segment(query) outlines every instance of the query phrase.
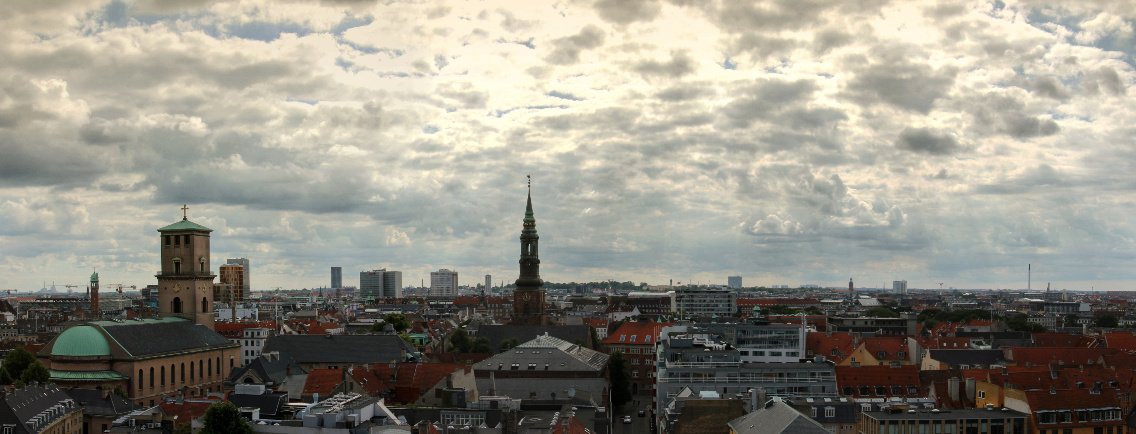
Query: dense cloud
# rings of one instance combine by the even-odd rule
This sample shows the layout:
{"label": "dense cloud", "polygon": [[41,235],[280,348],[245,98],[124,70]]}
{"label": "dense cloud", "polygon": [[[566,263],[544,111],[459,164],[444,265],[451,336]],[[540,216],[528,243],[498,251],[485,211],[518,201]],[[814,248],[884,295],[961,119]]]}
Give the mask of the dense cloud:
{"label": "dense cloud", "polygon": [[154,229],[181,217],[180,205],[188,203],[190,218],[214,229],[214,257],[249,256],[256,288],[325,286],[327,267],[401,269],[412,284],[437,267],[457,268],[467,284],[487,273],[507,282],[515,275],[516,245],[530,173],[546,280],[721,281],[740,273],[749,285],[907,281],[914,287],[1020,287],[1020,264],[1050,264],[1037,273],[1061,288],[1133,289],[1136,225],[1130,223],[1136,154],[1130,144],[1136,117],[1127,96],[1134,80],[1132,11],[1109,3],[1063,1],[957,4],[875,1],[660,0],[508,3],[260,2],[76,0],[64,2],[0,4],[0,260],[7,287],[30,289],[46,281],[78,283],[93,266],[110,280],[141,286],[150,283],[157,260]]}

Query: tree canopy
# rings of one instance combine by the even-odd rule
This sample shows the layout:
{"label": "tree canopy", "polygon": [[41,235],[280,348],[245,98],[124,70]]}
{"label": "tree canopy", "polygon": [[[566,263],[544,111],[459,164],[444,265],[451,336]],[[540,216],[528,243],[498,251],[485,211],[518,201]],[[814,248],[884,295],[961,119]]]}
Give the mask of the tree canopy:
{"label": "tree canopy", "polygon": [[204,416],[204,427],[198,434],[252,434],[253,430],[248,421],[242,417],[238,408],[232,402],[224,401],[211,405],[207,410]]}
{"label": "tree canopy", "polygon": [[623,358],[621,352],[613,352],[608,361],[608,370],[612,391],[611,398],[613,406],[618,407],[631,400],[632,396],[630,380],[630,376],[627,369],[626,363]]}

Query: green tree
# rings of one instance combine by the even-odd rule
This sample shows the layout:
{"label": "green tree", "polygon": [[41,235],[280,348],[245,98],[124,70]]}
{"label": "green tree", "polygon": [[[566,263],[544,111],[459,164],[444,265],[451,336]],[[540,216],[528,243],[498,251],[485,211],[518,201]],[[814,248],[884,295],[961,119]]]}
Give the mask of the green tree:
{"label": "green tree", "polygon": [[48,382],[50,378],[50,374],[47,368],[43,364],[38,361],[33,361],[33,363],[23,370],[20,376],[20,383],[27,384],[33,381],[40,383],[44,383]]}
{"label": "green tree", "polygon": [[473,340],[471,351],[472,353],[487,354],[492,353],[492,349],[489,341],[487,338],[479,336]]}
{"label": "green tree", "polygon": [[198,434],[252,434],[253,430],[248,421],[241,416],[238,408],[232,402],[224,401],[212,405],[208,408],[204,416],[204,427]]}
{"label": "green tree", "polygon": [[23,348],[17,348],[10,351],[5,357],[2,365],[8,372],[10,376],[14,379],[20,378],[24,370],[36,361],[35,355]]}
{"label": "green tree", "polygon": [[1104,314],[1099,316],[1095,318],[1095,323],[1097,327],[1108,328],[1115,328],[1119,326],[1119,321],[1117,317],[1113,315],[1109,314]]}
{"label": "green tree", "polygon": [[608,370],[611,387],[611,399],[613,407],[619,407],[626,403],[632,399],[630,376],[621,352],[614,352],[609,359],[608,364]]}
{"label": "green tree", "polygon": [[5,385],[10,385],[15,381],[13,377],[9,374],[8,370],[4,367],[0,367],[0,384]]}
{"label": "green tree", "polygon": [[462,353],[466,353],[470,352],[472,346],[472,342],[470,339],[468,334],[464,329],[458,328],[450,335],[450,342],[452,345],[453,350]]}
{"label": "green tree", "polygon": [[397,333],[401,333],[409,328],[410,324],[408,319],[402,314],[392,313],[384,316],[384,321],[391,324],[394,328]]}
{"label": "green tree", "polygon": [[516,338],[510,338],[505,340],[500,343],[500,351],[506,351],[515,347],[520,344]]}
{"label": "green tree", "polygon": [[897,318],[900,316],[899,313],[887,307],[882,306],[878,306],[867,310],[864,314],[865,317],[886,318]]}

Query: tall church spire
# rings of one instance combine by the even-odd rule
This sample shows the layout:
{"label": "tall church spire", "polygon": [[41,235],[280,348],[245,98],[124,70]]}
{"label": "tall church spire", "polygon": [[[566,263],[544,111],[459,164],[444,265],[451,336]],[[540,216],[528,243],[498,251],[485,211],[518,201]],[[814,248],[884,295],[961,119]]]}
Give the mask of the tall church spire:
{"label": "tall church spire", "polygon": [[539,258],[538,243],[539,237],[537,233],[531,195],[531,176],[527,176],[528,190],[525,216],[523,222],[523,228],[520,236],[521,248],[519,263],[519,276],[515,283],[513,322],[519,324],[544,324],[544,299],[543,282],[539,274]]}

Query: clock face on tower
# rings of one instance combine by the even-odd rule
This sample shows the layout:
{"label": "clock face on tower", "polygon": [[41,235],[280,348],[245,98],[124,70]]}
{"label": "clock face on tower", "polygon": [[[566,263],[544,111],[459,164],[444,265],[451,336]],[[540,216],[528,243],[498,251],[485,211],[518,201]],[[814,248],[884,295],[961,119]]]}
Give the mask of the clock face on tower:
{"label": "clock face on tower", "polygon": [[525,292],[520,295],[521,299],[523,302],[527,302],[531,301],[532,297],[532,294],[528,292]]}

